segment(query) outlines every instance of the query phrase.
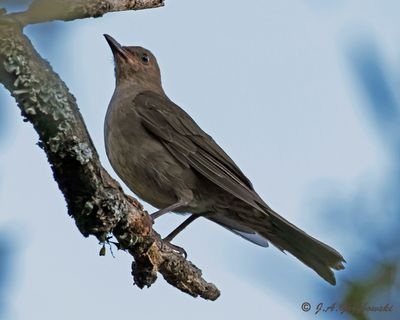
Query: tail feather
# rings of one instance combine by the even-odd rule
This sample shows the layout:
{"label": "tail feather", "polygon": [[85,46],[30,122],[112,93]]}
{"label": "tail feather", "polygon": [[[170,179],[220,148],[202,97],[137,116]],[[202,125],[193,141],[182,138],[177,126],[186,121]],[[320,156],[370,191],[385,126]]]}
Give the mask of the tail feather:
{"label": "tail feather", "polygon": [[269,215],[268,219],[270,224],[268,230],[264,228],[257,228],[257,232],[259,233],[267,239],[275,246],[282,251],[287,251],[311,268],[332,285],[337,284],[332,269],[339,270],[344,269],[343,263],[345,261],[341,254],[334,249],[307,234],[289,222],[272,210],[268,208],[267,211]]}
{"label": "tail feather", "polygon": [[252,214],[248,214],[249,208],[237,208],[236,213],[220,214],[207,217],[209,219],[251,242],[261,246],[267,247],[269,242],[282,251],[290,253],[301,261],[306,265],[311,268],[330,284],[335,285],[336,281],[332,269],[339,270],[344,269],[344,258],[336,250],[307,234],[285,219],[268,207],[264,208],[263,213],[257,210],[252,212]]}

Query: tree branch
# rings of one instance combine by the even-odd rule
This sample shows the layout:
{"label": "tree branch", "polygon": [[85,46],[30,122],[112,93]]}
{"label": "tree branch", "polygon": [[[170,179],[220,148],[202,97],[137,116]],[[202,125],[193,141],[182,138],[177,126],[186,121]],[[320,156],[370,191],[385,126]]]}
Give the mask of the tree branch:
{"label": "tree branch", "polygon": [[[16,100],[25,120],[32,123],[39,136],[39,146],[45,151],[52,169],[54,177],[66,200],[69,214],[75,219],[77,227],[84,236],[95,235],[102,243],[107,242],[111,234],[115,236],[121,248],[129,252],[133,257],[132,273],[135,283],[141,288],[152,285],[157,277],[157,272],[161,273],[167,282],[179,289],[193,296],[213,300],[217,299],[220,293],[214,285],[205,281],[200,270],[161,240],[160,235],[152,229],[152,222],[148,214],[136,200],[124,194],[120,186],[101,166],[98,155],[86,128],[75,99],[64,83],[45,60],[37,53],[29,40],[22,32],[20,25],[10,20],[10,16],[2,16],[0,20],[0,80]],[[118,8],[117,1],[99,1],[99,3],[114,3],[113,9]],[[73,19],[72,15],[66,14],[68,19]],[[96,1],[85,1],[90,5]],[[121,1],[122,4],[133,1]],[[91,16],[93,12],[86,14]]]}
{"label": "tree branch", "polygon": [[164,5],[164,0],[33,0],[28,10],[24,12],[16,13],[7,16],[17,21],[22,25],[32,24],[57,20],[71,21],[72,20],[93,17],[100,17],[106,13],[120,11],[133,10],[137,10],[160,7]]}

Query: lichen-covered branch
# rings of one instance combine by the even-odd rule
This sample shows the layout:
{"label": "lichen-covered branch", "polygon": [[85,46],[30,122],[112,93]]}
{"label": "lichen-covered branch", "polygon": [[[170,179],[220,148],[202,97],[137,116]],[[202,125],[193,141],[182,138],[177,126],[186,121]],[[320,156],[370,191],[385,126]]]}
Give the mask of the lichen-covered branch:
{"label": "lichen-covered branch", "polygon": [[0,16],[0,80],[16,100],[25,120],[32,123],[39,136],[39,146],[44,150],[53,171],[54,177],[66,200],[69,214],[75,219],[77,227],[84,236],[94,235],[103,243],[107,241],[110,235],[114,235],[121,248],[129,252],[134,258],[132,272],[135,282],[140,288],[151,285],[156,279],[158,271],[170,284],[195,297],[200,296],[206,299],[215,300],[220,294],[217,288],[203,279],[200,270],[161,240],[159,235],[152,229],[152,220],[137,201],[123,193],[120,186],[101,166],[98,155],[85,126],[74,97],[63,82],[47,62],[43,60],[35,50],[29,40],[22,32],[20,25],[11,21],[9,17],[4,19]]}
{"label": "lichen-covered branch", "polygon": [[91,17],[99,17],[109,12],[132,10],[137,10],[160,7],[164,5],[164,0],[33,0],[29,8],[26,12],[17,13],[9,15],[9,17],[24,25],[57,20],[62,20],[67,21]]}

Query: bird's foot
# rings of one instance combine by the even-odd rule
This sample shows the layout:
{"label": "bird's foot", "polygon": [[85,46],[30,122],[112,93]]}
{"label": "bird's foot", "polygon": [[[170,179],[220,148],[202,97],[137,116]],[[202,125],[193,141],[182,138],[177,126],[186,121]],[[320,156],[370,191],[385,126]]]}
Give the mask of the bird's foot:
{"label": "bird's foot", "polygon": [[167,246],[174,251],[180,254],[186,259],[187,259],[187,252],[181,247],[177,246],[173,244],[167,239],[163,239],[162,243],[162,247],[161,250],[163,250],[163,247],[166,246]]}

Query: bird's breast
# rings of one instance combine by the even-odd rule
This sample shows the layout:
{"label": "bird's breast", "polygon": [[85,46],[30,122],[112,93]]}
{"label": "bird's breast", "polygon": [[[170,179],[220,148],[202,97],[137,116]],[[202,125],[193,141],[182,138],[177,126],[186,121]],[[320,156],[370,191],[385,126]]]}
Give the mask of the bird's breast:
{"label": "bird's breast", "polygon": [[138,196],[155,207],[160,208],[166,207],[176,202],[177,198],[176,188],[183,188],[185,172],[181,164],[166,150],[161,141],[148,133],[141,123],[140,118],[135,111],[133,107],[129,105],[129,100],[125,102],[112,100],[108,110],[105,122],[105,139],[106,153],[113,168],[118,175],[131,190]]}

